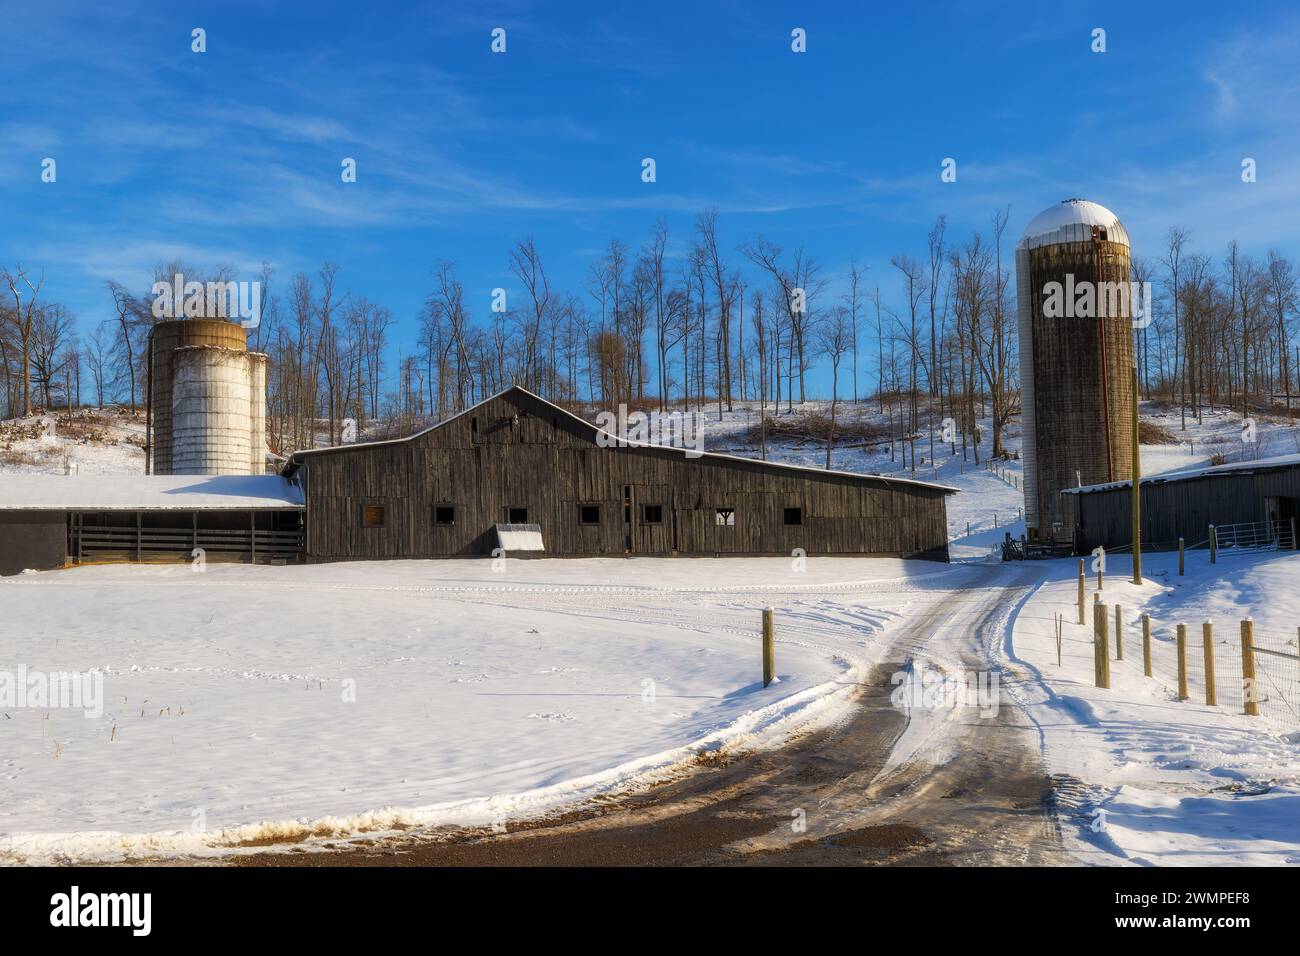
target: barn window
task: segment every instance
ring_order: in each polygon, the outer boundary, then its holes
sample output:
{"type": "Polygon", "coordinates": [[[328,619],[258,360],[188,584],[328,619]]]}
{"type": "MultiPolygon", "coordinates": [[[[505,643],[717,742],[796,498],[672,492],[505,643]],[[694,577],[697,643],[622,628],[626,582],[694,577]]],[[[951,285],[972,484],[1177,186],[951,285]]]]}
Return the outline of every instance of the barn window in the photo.
{"type": "Polygon", "coordinates": [[[442,526],[450,526],[455,524],[455,509],[453,505],[445,504],[434,506],[433,511],[434,524],[442,526]]]}
{"type": "Polygon", "coordinates": [[[580,522],[585,525],[595,525],[600,523],[600,510],[599,505],[580,505],[580,522]]]}
{"type": "Polygon", "coordinates": [[[523,524],[528,523],[528,509],[525,507],[511,507],[507,509],[508,511],[508,523],[513,524],[523,524]]]}
{"type": "Polygon", "coordinates": [[[798,507],[788,507],[784,509],[784,525],[789,526],[797,526],[802,525],[802,509],[798,507]]]}
{"type": "Polygon", "coordinates": [[[735,523],[735,512],[733,508],[716,508],[715,525],[722,526],[732,527],[735,523]]]}
{"type": "Polygon", "coordinates": [[[361,506],[361,521],[362,527],[369,528],[380,528],[386,526],[386,509],[384,505],[374,504],[365,504],[361,506]]]}
{"type": "Polygon", "coordinates": [[[648,504],[643,506],[643,522],[647,524],[661,524],[663,520],[663,510],[661,505],[650,505],[648,504]]]}

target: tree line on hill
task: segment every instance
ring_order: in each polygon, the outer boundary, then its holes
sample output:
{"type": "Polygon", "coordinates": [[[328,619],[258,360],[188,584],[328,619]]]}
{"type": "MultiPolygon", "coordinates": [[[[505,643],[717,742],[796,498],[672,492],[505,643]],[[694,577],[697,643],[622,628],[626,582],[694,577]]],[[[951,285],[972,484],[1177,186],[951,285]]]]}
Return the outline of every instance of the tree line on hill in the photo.
{"type": "MultiPolygon", "coordinates": [[[[248,333],[249,348],[268,353],[268,438],[278,451],[341,442],[379,422],[391,435],[408,432],[516,383],[568,407],[628,405],[645,410],[698,409],[721,415],[739,402],[762,403],[761,421],[817,396],[808,379],[815,368],[830,382],[831,446],[839,402],[871,402],[888,421],[891,455],[897,447],[904,467],[917,468],[917,440],[931,459],[946,440],[950,453],[979,459],[979,420],[990,421],[991,454],[1003,456],[1005,427],[1019,411],[1012,253],[1005,232],[1010,210],[999,209],[984,228],[954,242],[941,215],[926,233],[922,254],[901,253],[871,267],[855,258],[833,271],[802,248],[785,248],[760,235],[729,245],[721,237],[717,210],[702,212],[677,247],[662,217],[638,247],[614,238],[590,264],[582,289],[557,288],[535,239],[521,239],[506,254],[513,287],[471,300],[451,259],[433,264],[428,295],[410,332],[401,328],[391,310],[343,284],[341,266],[329,262],[282,285],[269,265],[262,265],[259,311],[248,333]]],[[[1180,403],[1185,420],[1218,403],[1250,411],[1293,404],[1300,357],[1292,345],[1298,284],[1292,263],[1275,250],[1254,259],[1232,241],[1218,259],[1192,250],[1189,231],[1173,227],[1158,256],[1133,258],[1132,278],[1155,288],[1155,322],[1134,332],[1142,393],[1180,403]]],[[[179,274],[202,281],[234,281],[231,266],[199,271],[176,261],[159,266],[145,290],[111,279],[104,288],[108,315],[88,330],[50,296],[40,272],[17,264],[0,269],[0,398],[5,418],[70,404],[143,404],[148,331],[158,321],[151,284],[179,274]]]]}

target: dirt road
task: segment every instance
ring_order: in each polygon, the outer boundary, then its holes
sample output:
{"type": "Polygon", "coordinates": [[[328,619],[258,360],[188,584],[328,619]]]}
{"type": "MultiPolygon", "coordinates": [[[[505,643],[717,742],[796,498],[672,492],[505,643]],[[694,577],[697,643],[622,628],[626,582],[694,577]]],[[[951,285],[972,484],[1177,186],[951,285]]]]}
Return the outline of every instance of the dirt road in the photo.
{"type": "MultiPolygon", "coordinates": [[[[230,860],[241,866],[491,865],[847,865],[862,864],[1039,865],[1065,861],[1051,785],[1040,764],[1037,733],[1005,692],[996,696],[997,708],[965,699],[966,706],[925,706],[922,675],[944,674],[964,682],[969,675],[990,672],[990,650],[1003,639],[1008,616],[1032,586],[1033,572],[1003,567],[973,569],[963,589],[928,592],[893,635],[889,657],[858,690],[855,703],[838,723],[805,735],[780,749],[705,760],[673,781],[644,792],[609,799],[556,819],[508,828],[507,833],[462,833],[441,837],[419,834],[361,844],[260,853],[230,860]]],[[[1002,688],[1017,675],[991,668],[1002,688]]]]}

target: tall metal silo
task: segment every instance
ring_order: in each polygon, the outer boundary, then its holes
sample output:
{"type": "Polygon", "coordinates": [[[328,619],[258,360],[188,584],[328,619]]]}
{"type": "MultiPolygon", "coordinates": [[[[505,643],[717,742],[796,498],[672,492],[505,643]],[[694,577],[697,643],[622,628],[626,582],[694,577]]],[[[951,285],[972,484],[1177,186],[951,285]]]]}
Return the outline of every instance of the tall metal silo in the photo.
{"type": "Polygon", "coordinates": [[[1017,307],[1022,403],[1025,517],[1030,539],[1071,540],[1076,520],[1073,496],[1059,494],[1064,487],[1123,479],[1132,473],[1131,432],[1135,412],[1130,384],[1133,350],[1130,254],[1129,236],[1115,214],[1101,205],[1081,199],[1069,199],[1042,212],[1029,223],[1016,247],[1017,307]]]}
{"type": "Polygon", "coordinates": [[[153,328],[150,356],[150,471],[155,474],[263,474],[265,470],[265,355],[246,351],[246,332],[240,325],[222,320],[190,319],[160,322],[153,328]]]}

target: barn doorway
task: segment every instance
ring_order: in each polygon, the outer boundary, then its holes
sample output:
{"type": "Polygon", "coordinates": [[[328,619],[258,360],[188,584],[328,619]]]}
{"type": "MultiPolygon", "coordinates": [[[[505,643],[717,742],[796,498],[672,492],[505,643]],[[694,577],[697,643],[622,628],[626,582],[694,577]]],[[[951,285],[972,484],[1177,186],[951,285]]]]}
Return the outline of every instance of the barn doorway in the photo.
{"type": "Polygon", "coordinates": [[[625,535],[625,553],[633,553],[633,502],[631,486],[624,486],[623,493],[624,493],[623,512],[625,535]]]}
{"type": "Polygon", "coordinates": [[[1300,524],[1300,498],[1283,496],[1271,497],[1264,498],[1264,510],[1271,532],[1283,541],[1290,541],[1293,550],[1300,550],[1300,540],[1297,540],[1297,524],[1300,524]]]}

